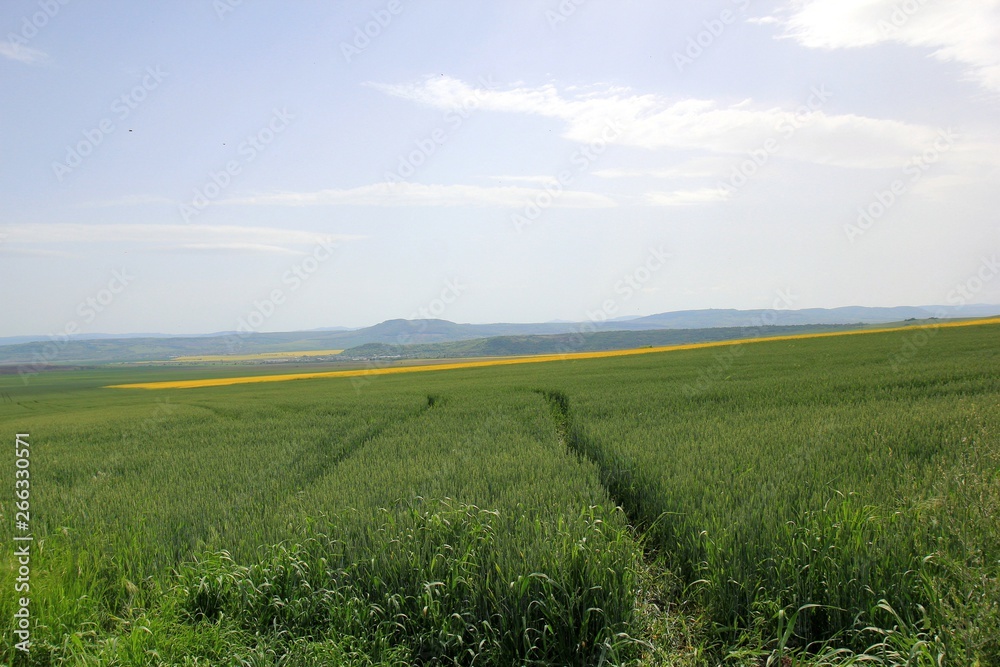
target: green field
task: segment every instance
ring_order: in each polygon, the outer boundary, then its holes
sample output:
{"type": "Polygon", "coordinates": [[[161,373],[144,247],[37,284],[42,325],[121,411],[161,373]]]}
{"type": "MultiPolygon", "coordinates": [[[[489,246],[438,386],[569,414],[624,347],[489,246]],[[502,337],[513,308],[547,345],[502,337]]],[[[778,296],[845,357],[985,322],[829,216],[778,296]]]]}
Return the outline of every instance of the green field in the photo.
{"type": "Polygon", "coordinates": [[[180,665],[599,665],[750,665],[776,664],[1000,665],[1000,325],[778,342],[627,357],[396,375],[158,391],[106,389],[106,385],[231,374],[235,369],[112,368],[0,378],[0,432],[8,442],[0,534],[0,656],[7,664],[180,665]],[[14,434],[30,433],[32,561],[30,579],[31,649],[28,657],[15,649],[14,434]]]}

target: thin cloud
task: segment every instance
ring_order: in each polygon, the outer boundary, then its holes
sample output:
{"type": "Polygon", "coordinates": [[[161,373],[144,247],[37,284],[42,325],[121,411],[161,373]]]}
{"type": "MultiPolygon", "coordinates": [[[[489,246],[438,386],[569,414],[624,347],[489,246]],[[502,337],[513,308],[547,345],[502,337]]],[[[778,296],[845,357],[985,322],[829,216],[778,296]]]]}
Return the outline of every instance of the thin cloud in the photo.
{"type": "Polygon", "coordinates": [[[127,195],[114,199],[93,201],[80,205],[87,207],[109,207],[132,206],[161,205],[166,205],[177,206],[177,201],[166,197],[155,195],[127,195]]]}
{"type": "Polygon", "coordinates": [[[8,225],[0,229],[0,233],[8,235],[2,248],[16,248],[24,252],[54,252],[46,247],[58,244],[106,244],[120,242],[135,244],[148,248],[166,250],[233,250],[290,254],[298,254],[316,245],[345,242],[362,238],[356,236],[332,235],[306,231],[259,227],[145,224],[89,224],[67,223],[39,224],[34,223],[8,225]]]}
{"type": "Polygon", "coordinates": [[[64,251],[53,250],[38,248],[12,246],[8,244],[4,245],[0,245],[0,255],[37,258],[50,258],[63,259],[76,257],[76,254],[64,251]]]}
{"type": "Polygon", "coordinates": [[[511,113],[531,114],[561,120],[565,125],[563,137],[582,144],[599,139],[650,150],[699,150],[719,154],[739,154],[758,149],[767,141],[795,136],[782,144],[783,157],[819,164],[860,168],[884,168],[894,166],[933,139],[936,129],[892,120],[852,115],[830,115],[819,109],[805,114],[797,109],[764,108],[747,99],[728,105],[714,100],[696,99],[671,99],[653,94],[638,95],[621,88],[609,88],[604,91],[570,96],[551,85],[532,88],[521,86],[506,90],[478,89],[451,77],[433,77],[416,83],[397,85],[372,85],[387,94],[445,110],[474,95],[479,101],[479,109],[511,113]]]}
{"type": "Polygon", "coordinates": [[[514,175],[500,175],[498,176],[484,176],[483,179],[500,182],[533,183],[544,185],[553,185],[558,183],[558,179],[550,175],[524,175],[520,176],[514,175]]]}
{"type": "Polygon", "coordinates": [[[258,253],[292,255],[303,255],[304,251],[273,245],[250,243],[189,243],[165,249],[216,253],[220,252],[231,253],[258,253]]]}
{"type": "Polygon", "coordinates": [[[718,172],[702,167],[677,167],[679,168],[661,169],[606,169],[594,171],[593,175],[600,178],[611,179],[644,178],[669,179],[704,178],[716,176],[718,172]]]}
{"type": "Polygon", "coordinates": [[[645,203],[654,206],[686,206],[718,203],[730,200],[731,192],[721,188],[701,188],[703,189],[666,192],[653,192],[645,194],[645,203]]]}
{"type": "MultiPolygon", "coordinates": [[[[483,207],[516,208],[523,207],[525,202],[545,193],[544,189],[511,186],[507,187],[485,187],[465,185],[428,185],[408,183],[379,183],[347,189],[327,189],[311,192],[279,192],[226,200],[220,203],[237,205],[307,206],[440,207],[483,207]]],[[[564,191],[553,199],[552,206],[566,208],[611,207],[616,205],[615,201],[605,196],[586,192],[564,191]]]]}
{"type": "Polygon", "coordinates": [[[21,45],[8,40],[9,41],[0,41],[0,56],[29,65],[43,62],[48,59],[48,54],[42,51],[21,45]]]}

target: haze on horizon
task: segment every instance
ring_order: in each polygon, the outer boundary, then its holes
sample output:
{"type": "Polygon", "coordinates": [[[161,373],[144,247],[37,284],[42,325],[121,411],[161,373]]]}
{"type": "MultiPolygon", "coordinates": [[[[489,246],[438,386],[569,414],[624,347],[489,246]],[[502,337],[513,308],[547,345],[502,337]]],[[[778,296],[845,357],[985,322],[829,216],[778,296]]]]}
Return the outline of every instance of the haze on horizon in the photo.
{"type": "Polygon", "coordinates": [[[457,322],[585,321],[598,312],[609,318],[691,309],[1000,304],[1000,113],[1000,0],[740,0],[609,3],[586,0],[443,1],[432,6],[400,0],[281,5],[230,0],[192,0],[157,6],[114,0],[96,6],[64,0],[12,0],[0,7],[0,116],[0,287],[5,308],[0,337],[53,333],[202,333],[231,330],[256,311],[262,332],[368,325],[390,319],[430,316],[457,322]]]}

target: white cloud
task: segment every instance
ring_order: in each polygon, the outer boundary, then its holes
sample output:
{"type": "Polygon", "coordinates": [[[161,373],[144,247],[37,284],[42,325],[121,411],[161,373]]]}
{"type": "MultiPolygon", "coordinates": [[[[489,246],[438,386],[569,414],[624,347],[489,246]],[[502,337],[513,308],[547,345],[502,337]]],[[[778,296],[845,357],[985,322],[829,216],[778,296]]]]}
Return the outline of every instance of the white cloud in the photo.
{"type": "Polygon", "coordinates": [[[164,248],[167,250],[182,250],[189,251],[242,253],[246,252],[257,253],[294,255],[301,255],[301,252],[285,247],[264,244],[246,243],[189,243],[173,247],[164,248]]]}
{"type": "MultiPolygon", "coordinates": [[[[321,205],[372,206],[481,207],[518,208],[546,191],[542,189],[512,186],[506,187],[485,187],[465,185],[426,185],[405,183],[381,183],[346,189],[328,189],[311,192],[279,192],[226,200],[219,203],[242,205],[316,206],[321,205]]],[[[567,208],[606,207],[615,206],[615,202],[606,196],[584,192],[564,191],[557,197],[553,198],[553,206],[567,208]]]]}
{"type": "Polygon", "coordinates": [[[166,205],[177,206],[178,202],[170,198],[154,195],[140,195],[128,195],[114,199],[94,201],[83,204],[83,206],[94,207],[140,206],[147,205],[166,205]]]}
{"type": "Polygon", "coordinates": [[[813,96],[813,109],[764,108],[747,99],[731,105],[704,99],[669,99],[654,94],[636,95],[623,88],[611,88],[567,97],[554,86],[518,87],[506,90],[473,88],[464,82],[450,77],[434,77],[412,84],[375,86],[388,94],[439,108],[451,108],[462,100],[475,96],[482,110],[539,115],[565,122],[563,137],[582,144],[601,139],[639,148],[705,151],[722,154],[739,154],[761,148],[767,140],[790,138],[782,147],[782,156],[813,163],[858,168],[882,168],[894,166],[933,139],[935,129],[897,121],[853,115],[830,115],[822,111],[823,98],[835,97],[836,90],[813,96]]]}
{"type": "Polygon", "coordinates": [[[685,206],[716,203],[726,201],[731,198],[731,192],[723,188],[701,188],[703,189],[667,192],[652,192],[645,195],[646,203],[655,206],[685,206]]]}
{"type": "Polygon", "coordinates": [[[26,64],[33,64],[44,61],[48,58],[47,54],[39,50],[26,47],[8,40],[9,41],[0,41],[0,56],[26,64]]]}
{"type": "Polygon", "coordinates": [[[146,224],[89,224],[67,223],[37,224],[10,224],[0,228],[0,232],[7,235],[3,247],[22,252],[54,252],[37,246],[65,244],[126,242],[163,249],[250,251],[289,254],[298,254],[318,244],[349,241],[359,238],[354,236],[333,235],[304,231],[257,227],[146,224]]]}
{"type": "Polygon", "coordinates": [[[500,175],[496,176],[485,176],[484,179],[493,181],[502,182],[530,183],[534,183],[542,185],[553,185],[558,183],[558,179],[550,175],[500,175]]]}
{"type": "Polygon", "coordinates": [[[784,21],[788,35],[806,47],[831,49],[856,48],[894,42],[909,46],[931,49],[931,55],[942,61],[960,63],[967,68],[968,78],[991,91],[1000,92],[1000,0],[842,0],[794,0],[790,8],[793,14],[784,21]]]}
{"type": "MultiPolygon", "coordinates": [[[[718,175],[719,164],[712,168],[707,160],[700,160],[680,167],[661,169],[630,169],[612,168],[593,171],[594,176],[601,178],[612,179],[639,178],[674,179],[701,178],[710,178],[718,175]]],[[[711,162],[717,162],[719,159],[712,159],[711,162]]]]}
{"type": "Polygon", "coordinates": [[[62,251],[44,249],[27,247],[16,247],[8,245],[0,245],[0,255],[27,257],[52,258],[59,259],[63,259],[75,257],[73,253],[62,251]]]}

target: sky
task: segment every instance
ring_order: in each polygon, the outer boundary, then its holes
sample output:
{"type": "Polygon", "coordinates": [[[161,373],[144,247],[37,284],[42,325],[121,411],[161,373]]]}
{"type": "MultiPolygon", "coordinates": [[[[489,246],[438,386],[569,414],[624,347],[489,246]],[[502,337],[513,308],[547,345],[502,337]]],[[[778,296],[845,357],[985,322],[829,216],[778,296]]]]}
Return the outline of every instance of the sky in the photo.
{"type": "Polygon", "coordinates": [[[162,3],[4,0],[0,10],[0,336],[81,333],[208,333],[250,325],[259,332],[367,325],[394,318],[437,317],[459,322],[587,321],[688,309],[1000,304],[1000,0],[497,0],[484,2],[191,0],[162,3]]]}

